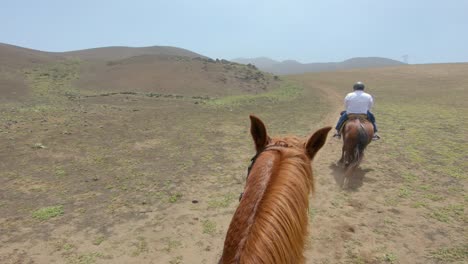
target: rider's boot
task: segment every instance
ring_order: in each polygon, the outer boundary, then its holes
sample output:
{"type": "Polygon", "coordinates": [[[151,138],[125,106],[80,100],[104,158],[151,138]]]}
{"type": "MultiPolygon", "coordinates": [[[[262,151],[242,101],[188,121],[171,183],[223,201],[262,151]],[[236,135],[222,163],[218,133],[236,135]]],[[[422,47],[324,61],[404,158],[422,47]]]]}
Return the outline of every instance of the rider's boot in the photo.
{"type": "Polygon", "coordinates": [[[380,139],[381,137],[376,133],[374,133],[372,140],[375,141],[380,139]]]}
{"type": "Polygon", "coordinates": [[[337,129],[337,131],[333,136],[334,138],[341,139],[341,135],[339,131],[337,129]]]}

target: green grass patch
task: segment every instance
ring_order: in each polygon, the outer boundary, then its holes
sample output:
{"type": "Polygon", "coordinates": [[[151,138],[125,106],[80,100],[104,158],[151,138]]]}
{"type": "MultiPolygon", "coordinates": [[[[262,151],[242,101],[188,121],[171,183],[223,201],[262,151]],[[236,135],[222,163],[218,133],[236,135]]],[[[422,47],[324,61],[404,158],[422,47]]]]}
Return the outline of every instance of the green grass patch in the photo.
{"type": "Polygon", "coordinates": [[[172,194],[168,197],[168,201],[171,203],[175,203],[180,200],[180,198],[184,197],[183,196],[182,193],[177,192],[177,193],[172,194]]]}
{"type": "Polygon", "coordinates": [[[460,261],[467,261],[468,259],[468,243],[467,245],[462,246],[458,247],[446,248],[437,249],[439,250],[430,251],[427,257],[433,259],[435,259],[442,262],[442,263],[446,263],[460,261]]]}
{"type": "Polygon", "coordinates": [[[416,176],[413,174],[409,172],[404,172],[402,175],[402,176],[406,182],[411,183],[415,182],[417,180],[417,176],[416,176]]]}
{"type": "Polygon", "coordinates": [[[400,200],[398,197],[390,197],[386,196],[384,201],[384,205],[389,206],[391,207],[396,206],[399,204],[400,200]]]}
{"type": "Polygon", "coordinates": [[[442,196],[437,194],[430,193],[426,193],[425,195],[424,193],[424,198],[428,199],[432,201],[441,201],[445,199],[446,198],[442,196]]]}
{"type": "Polygon", "coordinates": [[[170,260],[169,263],[172,264],[179,264],[183,263],[183,257],[181,256],[176,256],[176,257],[170,260]]]}
{"type": "Polygon", "coordinates": [[[204,220],[202,223],[203,233],[206,234],[214,235],[216,232],[216,223],[209,220],[204,220]]]}
{"type": "Polygon", "coordinates": [[[131,254],[131,256],[135,257],[140,255],[145,252],[148,252],[148,244],[145,239],[146,238],[140,237],[138,237],[136,243],[134,243],[135,248],[131,254]]]}
{"type": "Polygon", "coordinates": [[[402,198],[406,198],[410,196],[411,195],[411,191],[408,188],[404,187],[402,188],[400,188],[398,195],[398,196],[402,198]]]}
{"type": "Polygon", "coordinates": [[[269,102],[288,101],[294,99],[302,94],[302,89],[301,87],[290,82],[284,82],[280,87],[269,92],[259,94],[255,95],[239,95],[223,97],[218,99],[212,100],[207,102],[207,105],[212,106],[229,106],[231,107],[251,104],[255,104],[261,102],[269,102]]]}
{"type": "Polygon", "coordinates": [[[32,89],[32,94],[36,102],[47,103],[45,104],[54,103],[65,103],[70,99],[78,97],[79,91],[71,86],[71,82],[78,79],[81,61],[73,59],[69,59],[53,64],[45,65],[32,69],[28,69],[23,72],[32,89]]]}
{"type": "Polygon", "coordinates": [[[389,226],[391,226],[395,224],[395,221],[392,220],[388,218],[386,218],[383,220],[384,224],[384,225],[389,226]]]}
{"type": "Polygon", "coordinates": [[[435,210],[429,214],[429,216],[441,222],[448,223],[450,220],[450,218],[446,211],[442,210],[435,210]]]}
{"type": "Polygon", "coordinates": [[[97,259],[98,258],[103,257],[102,253],[96,252],[90,252],[92,253],[78,254],[74,254],[67,257],[67,263],[70,264],[92,264],[96,263],[97,259]]]}
{"type": "Polygon", "coordinates": [[[105,239],[105,237],[103,236],[98,236],[92,243],[94,244],[92,245],[97,245],[97,246],[101,244],[105,239]]]}
{"type": "Polygon", "coordinates": [[[75,249],[74,245],[73,245],[69,243],[65,243],[64,245],[63,243],[62,249],[65,251],[69,251],[73,249],[74,247],[75,249]]]}
{"type": "Polygon", "coordinates": [[[419,189],[426,191],[432,189],[432,186],[428,185],[422,185],[418,187],[421,188],[419,189]]]}
{"type": "Polygon", "coordinates": [[[448,223],[454,221],[462,221],[462,222],[466,221],[466,217],[464,214],[464,205],[450,205],[441,208],[433,209],[429,214],[429,216],[441,222],[448,223]]]}
{"type": "Polygon", "coordinates": [[[61,167],[57,167],[54,172],[55,176],[60,177],[60,178],[65,176],[66,175],[66,171],[62,168],[61,167]]]}
{"type": "Polygon", "coordinates": [[[38,103],[34,105],[22,105],[16,108],[17,111],[22,114],[27,114],[29,115],[33,113],[39,114],[43,114],[53,112],[63,111],[65,109],[59,105],[55,105],[47,103],[38,103]]]}
{"type": "Polygon", "coordinates": [[[319,213],[318,209],[314,208],[310,208],[310,206],[308,211],[309,221],[313,221],[318,214],[319,213]]]}
{"type": "Polygon", "coordinates": [[[154,199],[159,199],[163,198],[164,194],[163,192],[159,191],[153,191],[149,193],[149,196],[156,198],[154,199]]]}
{"type": "Polygon", "coordinates": [[[393,253],[385,253],[381,258],[381,260],[385,262],[386,263],[397,263],[397,256],[393,253]]]}
{"type": "Polygon", "coordinates": [[[411,205],[411,207],[416,208],[426,207],[428,206],[427,202],[418,201],[411,205]]]}
{"type": "Polygon", "coordinates": [[[227,208],[238,196],[233,193],[229,193],[217,198],[213,199],[208,201],[208,208],[227,208]]]}
{"type": "Polygon", "coordinates": [[[32,213],[32,217],[39,220],[43,221],[59,216],[64,214],[63,206],[61,205],[57,205],[59,206],[55,206],[45,207],[37,210],[32,213]]]}
{"type": "Polygon", "coordinates": [[[169,239],[167,242],[166,247],[164,250],[167,252],[171,252],[176,249],[181,247],[182,245],[182,243],[181,242],[177,240],[173,240],[169,239]]]}

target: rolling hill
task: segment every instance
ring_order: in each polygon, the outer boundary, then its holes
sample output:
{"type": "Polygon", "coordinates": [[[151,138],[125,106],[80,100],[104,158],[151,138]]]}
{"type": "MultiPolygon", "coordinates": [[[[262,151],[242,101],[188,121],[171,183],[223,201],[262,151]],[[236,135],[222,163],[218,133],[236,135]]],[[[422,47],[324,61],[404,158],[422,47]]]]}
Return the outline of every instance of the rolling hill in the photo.
{"type": "Polygon", "coordinates": [[[61,58],[59,53],[55,54],[26,48],[16,46],[2,43],[0,43],[0,67],[4,69],[17,69],[23,67],[28,67],[34,65],[40,64],[49,63],[61,58]]]}
{"type": "Polygon", "coordinates": [[[1,67],[12,67],[31,66],[31,64],[36,64],[49,63],[57,60],[69,58],[78,58],[82,60],[102,60],[106,61],[123,59],[135,56],[148,55],[158,55],[177,56],[193,58],[199,57],[202,58],[207,58],[207,57],[185,49],[175,47],[165,46],[137,47],[112,46],[64,52],[48,52],[25,48],[4,43],[0,43],[0,51],[1,67]]]}
{"type": "Polygon", "coordinates": [[[167,46],[135,47],[114,46],[112,47],[104,47],[81,50],[59,53],[63,56],[70,57],[77,57],[83,60],[116,60],[123,59],[136,56],[147,55],[157,55],[176,56],[194,58],[199,57],[203,58],[207,58],[207,57],[191,51],[184,49],[175,47],[167,46]]]}
{"type": "Polygon", "coordinates": [[[233,59],[232,61],[244,64],[253,64],[261,70],[275,74],[283,75],[294,74],[298,74],[310,72],[320,72],[352,69],[363,68],[374,68],[392,66],[405,65],[402,62],[385,58],[375,57],[361,57],[353,58],[340,62],[318,63],[308,63],[304,64],[294,60],[277,61],[264,57],[260,57],[256,58],[241,58],[233,59]]]}
{"type": "Polygon", "coordinates": [[[270,74],[264,73],[253,67],[231,62],[224,60],[215,60],[188,50],[174,47],[158,46],[137,48],[127,47],[107,47],[65,52],[47,52],[29,49],[6,44],[0,44],[0,91],[2,95],[1,100],[27,100],[40,94],[44,95],[49,93],[76,94],[84,93],[88,95],[96,93],[123,92],[133,92],[165,94],[176,94],[190,96],[217,96],[250,93],[254,94],[264,92],[277,86],[281,82],[270,74]]]}

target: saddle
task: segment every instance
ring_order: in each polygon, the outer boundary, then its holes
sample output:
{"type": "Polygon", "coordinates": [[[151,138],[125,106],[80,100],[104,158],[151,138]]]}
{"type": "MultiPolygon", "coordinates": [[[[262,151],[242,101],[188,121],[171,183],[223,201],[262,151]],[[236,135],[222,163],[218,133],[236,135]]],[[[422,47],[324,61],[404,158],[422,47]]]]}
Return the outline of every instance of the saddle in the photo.
{"type": "Polygon", "coordinates": [[[342,124],[339,130],[341,134],[343,131],[343,129],[348,121],[358,119],[363,122],[368,121],[367,114],[348,114],[347,116],[347,120],[342,124]]]}
{"type": "Polygon", "coordinates": [[[348,120],[361,119],[359,120],[363,121],[367,120],[367,114],[348,114],[348,117],[347,122],[348,120]]]}

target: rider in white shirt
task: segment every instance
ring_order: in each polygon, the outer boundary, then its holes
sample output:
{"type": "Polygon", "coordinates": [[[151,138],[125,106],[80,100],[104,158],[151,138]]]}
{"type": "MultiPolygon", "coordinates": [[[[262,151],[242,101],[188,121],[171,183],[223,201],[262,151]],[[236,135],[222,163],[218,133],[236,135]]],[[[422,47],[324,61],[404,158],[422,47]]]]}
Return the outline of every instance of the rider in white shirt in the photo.
{"type": "Polygon", "coordinates": [[[374,102],[372,96],[369,94],[364,92],[365,85],[361,82],[357,82],[353,87],[354,92],[347,94],[344,100],[346,111],[341,112],[341,116],[336,126],[337,133],[333,136],[340,139],[341,135],[339,131],[342,125],[347,119],[347,114],[365,114],[368,116],[368,120],[373,124],[374,129],[374,133],[373,140],[377,140],[381,138],[377,133],[377,128],[375,122],[375,117],[370,111],[373,106],[374,102]]]}

